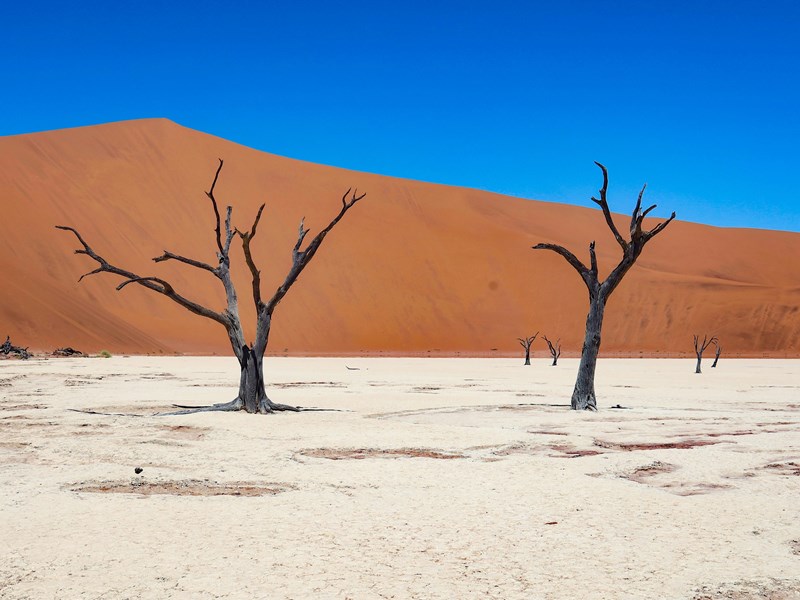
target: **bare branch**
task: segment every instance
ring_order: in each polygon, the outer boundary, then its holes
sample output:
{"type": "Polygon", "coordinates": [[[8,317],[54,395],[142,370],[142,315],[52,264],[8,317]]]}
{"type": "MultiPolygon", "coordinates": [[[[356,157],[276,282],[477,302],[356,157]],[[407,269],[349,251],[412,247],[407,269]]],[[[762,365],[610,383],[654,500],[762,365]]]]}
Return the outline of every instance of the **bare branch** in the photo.
{"type": "Polygon", "coordinates": [[[628,243],[622,237],[613,220],[607,201],[608,173],[606,167],[595,160],[595,164],[602,170],[603,176],[603,186],[599,191],[600,199],[592,197],[591,199],[601,207],[603,213],[608,226],[613,234],[618,243],[624,251],[627,249],[628,243]]]}
{"type": "Polygon", "coordinates": [[[704,334],[703,342],[699,342],[699,335],[693,335],[695,352],[699,355],[702,355],[705,350],[712,344],[718,344],[718,338],[715,336],[708,340],[704,334]]]}
{"type": "Polygon", "coordinates": [[[260,285],[260,273],[255,264],[251,252],[250,243],[256,234],[258,224],[266,204],[262,204],[258,211],[253,224],[249,232],[236,231],[242,240],[242,245],[245,259],[252,276],[252,288],[254,303],[257,310],[261,309],[262,305],[260,285]]]}
{"type": "Polygon", "coordinates": [[[589,246],[590,258],[590,269],[593,274],[596,279],[598,275],[598,270],[597,259],[595,249],[595,241],[592,241],[589,246]]]}
{"type": "Polygon", "coordinates": [[[587,286],[591,291],[597,282],[597,276],[589,269],[571,252],[562,246],[554,244],[545,243],[541,243],[531,248],[536,249],[544,249],[553,251],[562,256],[581,276],[587,286]]]}
{"type": "Polygon", "coordinates": [[[272,312],[294,283],[302,271],[314,256],[327,235],[343,217],[349,209],[365,197],[366,193],[358,195],[356,190],[350,194],[350,190],[342,197],[342,207],[337,215],[331,220],[329,224],[316,235],[304,250],[300,249],[308,231],[304,226],[304,219],[300,222],[297,241],[293,249],[292,256],[293,263],[284,281],[277,289],[272,297],[265,306],[268,313],[272,312]]]}
{"type": "Polygon", "coordinates": [[[309,230],[304,228],[304,216],[300,222],[298,230],[298,237],[295,245],[293,248],[293,260],[296,260],[301,254],[300,248],[306,236],[309,232],[309,230]]]}
{"type": "Polygon", "coordinates": [[[675,219],[677,213],[672,212],[671,216],[665,221],[659,224],[651,230],[645,233],[647,241],[653,237],[665,229],[669,223],[675,219]]]}
{"type": "Polygon", "coordinates": [[[163,262],[169,260],[173,260],[211,272],[216,274],[215,268],[206,263],[178,255],[165,250],[161,256],[151,259],[155,262],[163,262]]]}
{"type": "Polygon", "coordinates": [[[216,241],[220,254],[224,256],[223,247],[221,237],[221,221],[219,212],[217,202],[214,196],[214,189],[224,162],[220,157],[219,161],[219,165],[210,189],[206,194],[211,201],[215,215],[216,223],[215,234],[216,232],[216,241]]]}
{"type": "Polygon", "coordinates": [[[132,283],[153,282],[161,285],[163,287],[159,290],[154,290],[166,295],[175,294],[174,289],[169,283],[162,279],[155,277],[136,277],[127,280],[119,284],[116,288],[117,292],[121,290],[129,284],[132,283]]]}
{"type": "Polygon", "coordinates": [[[229,320],[223,315],[207,308],[178,294],[170,284],[164,280],[153,277],[142,277],[132,272],[122,269],[111,264],[93,251],[76,229],[66,226],[55,226],[59,229],[72,232],[83,246],[83,250],[77,250],[76,253],[85,254],[101,265],[92,272],[85,274],[80,278],[99,273],[106,272],[121,276],[126,280],[116,288],[120,290],[130,283],[136,283],[151,290],[166,296],[181,306],[194,313],[216,321],[228,328],[230,324],[229,320]]]}
{"type": "Polygon", "coordinates": [[[654,204],[646,209],[642,214],[642,219],[643,219],[653,210],[658,206],[654,204]]]}
{"type": "Polygon", "coordinates": [[[640,213],[641,213],[641,204],[643,196],[647,186],[647,184],[645,183],[639,193],[636,204],[633,210],[631,219],[630,228],[631,239],[633,240],[634,232],[638,230],[638,228],[641,224],[643,217],[640,213]]]}

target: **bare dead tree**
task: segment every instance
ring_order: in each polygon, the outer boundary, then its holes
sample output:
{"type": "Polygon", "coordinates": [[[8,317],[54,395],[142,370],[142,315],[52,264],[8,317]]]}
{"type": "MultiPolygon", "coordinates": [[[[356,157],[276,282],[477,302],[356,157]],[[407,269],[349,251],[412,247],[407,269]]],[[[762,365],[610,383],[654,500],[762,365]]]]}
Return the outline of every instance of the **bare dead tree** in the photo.
{"type": "Polygon", "coordinates": [[[713,363],[710,368],[715,368],[717,365],[721,352],[721,347],[718,341],[715,341],[715,358],[713,363]]]}
{"type": "Polygon", "coordinates": [[[53,356],[64,357],[82,357],[86,355],[84,353],[71,347],[66,347],[62,348],[59,348],[53,351],[52,354],[53,356]]]}
{"type": "Polygon", "coordinates": [[[702,342],[699,341],[699,335],[693,335],[694,343],[694,347],[697,358],[696,368],[695,373],[697,374],[701,373],[701,362],[703,353],[712,343],[716,345],[719,341],[715,336],[708,340],[705,334],[702,342]]]}
{"type": "Polygon", "coordinates": [[[560,356],[561,352],[560,338],[556,340],[555,344],[549,340],[546,336],[543,336],[544,341],[546,342],[549,350],[553,359],[552,366],[557,366],[557,361],[560,356]]]}
{"type": "Polygon", "coordinates": [[[538,331],[531,337],[521,338],[517,338],[520,344],[525,350],[525,360],[524,365],[530,365],[530,349],[537,336],[539,332],[538,331]]]}
{"type": "Polygon", "coordinates": [[[229,402],[202,407],[175,406],[188,409],[174,414],[184,414],[203,411],[234,411],[243,410],[249,413],[270,413],[276,411],[298,411],[300,408],[272,402],[265,392],[263,372],[263,358],[267,347],[274,310],[314,256],[327,235],[352,207],[366,195],[348,189],[342,197],[342,205],[337,215],[303,248],[303,243],[309,231],[301,220],[296,242],[292,250],[292,263],[284,280],[267,301],[262,299],[260,273],[251,254],[251,242],[255,236],[265,205],[261,205],[249,230],[241,231],[231,225],[232,206],[228,206],[225,214],[224,229],[214,192],[224,161],[220,160],[210,190],[205,193],[211,202],[215,218],[216,265],[185,257],[165,250],[162,255],[154,258],[155,263],[173,260],[209,273],[220,280],[226,294],[226,307],[219,311],[208,308],[177,292],[170,283],[161,278],[149,276],[143,277],[122,268],[113,265],[94,251],[75,228],[57,225],[57,229],[73,232],[81,246],[75,253],[86,255],[99,264],[98,268],[81,276],[79,281],[88,276],[100,273],[111,273],[124,278],[116,289],[121,290],[130,284],[135,284],[165,296],[190,312],[217,322],[225,328],[231,346],[240,366],[239,390],[237,396],[229,402]],[[238,299],[230,274],[230,250],[235,236],[240,238],[247,266],[252,276],[252,296],[257,315],[255,338],[248,346],[239,316],[238,299]]]}
{"type": "Polygon", "coordinates": [[[586,266],[570,251],[559,245],[547,243],[536,244],[532,249],[543,249],[555,252],[564,258],[580,275],[589,292],[589,310],[586,323],[585,337],[578,374],[571,401],[571,408],[577,410],[596,410],[596,399],[594,385],[595,369],[601,341],[601,332],[605,306],[609,297],[638,258],[648,242],[665,228],[676,217],[674,212],[667,220],[660,223],[650,230],[643,229],[643,220],[657,205],[653,205],[642,211],[641,203],[646,184],[640,192],[630,220],[629,235],[630,239],[623,238],[613,220],[606,197],[608,182],[608,175],[606,167],[596,161],[603,174],[603,185],[599,192],[600,198],[591,198],[601,208],[607,224],[621,248],[623,256],[617,266],[612,270],[604,281],[599,280],[594,240],[589,244],[590,266],[586,266]]]}
{"type": "Polygon", "coordinates": [[[7,336],[6,340],[0,347],[0,353],[6,356],[12,354],[23,360],[26,360],[32,356],[27,347],[24,348],[22,347],[12,345],[10,341],[10,336],[7,336]]]}

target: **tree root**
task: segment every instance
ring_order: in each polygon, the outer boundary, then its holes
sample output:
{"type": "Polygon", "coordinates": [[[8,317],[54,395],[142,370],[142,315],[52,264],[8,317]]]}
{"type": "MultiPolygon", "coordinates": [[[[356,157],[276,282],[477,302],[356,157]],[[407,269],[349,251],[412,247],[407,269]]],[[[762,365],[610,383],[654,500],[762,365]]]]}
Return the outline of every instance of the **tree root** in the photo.
{"type": "Polygon", "coordinates": [[[175,416],[193,414],[203,412],[233,412],[241,410],[244,405],[241,399],[238,397],[229,402],[203,406],[193,406],[173,404],[174,407],[184,409],[184,410],[160,413],[155,413],[159,416],[175,416]]]}

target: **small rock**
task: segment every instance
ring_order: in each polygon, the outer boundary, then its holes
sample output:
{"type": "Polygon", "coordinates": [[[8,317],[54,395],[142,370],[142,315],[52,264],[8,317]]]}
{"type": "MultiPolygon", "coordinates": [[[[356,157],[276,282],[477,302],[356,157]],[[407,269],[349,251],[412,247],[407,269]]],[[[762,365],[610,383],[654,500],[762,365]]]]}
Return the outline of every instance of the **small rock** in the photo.
{"type": "Polygon", "coordinates": [[[141,467],[136,467],[134,470],[134,471],[137,475],[142,473],[143,472],[143,468],[141,467]]]}

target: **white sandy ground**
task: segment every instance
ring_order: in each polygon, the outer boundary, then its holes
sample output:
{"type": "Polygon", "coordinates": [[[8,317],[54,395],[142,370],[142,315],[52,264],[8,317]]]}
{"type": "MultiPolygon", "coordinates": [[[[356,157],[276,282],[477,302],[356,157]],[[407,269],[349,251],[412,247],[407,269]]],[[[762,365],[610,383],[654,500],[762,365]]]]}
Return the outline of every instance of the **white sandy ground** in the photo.
{"type": "Polygon", "coordinates": [[[238,370],[233,358],[161,358],[61,359],[0,362],[0,598],[424,598],[627,599],[800,599],[800,360],[724,360],[719,367],[695,376],[693,360],[605,359],[598,366],[599,413],[575,413],[566,408],[578,361],[565,359],[554,369],[541,357],[530,368],[508,359],[269,358],[267,362],[269,389],[274,401],[346,410],[263,416],[215,413],[186,416],[108,416],[71,412],[70,408],[147,415],[177,402],[201,404],[228,400],[234,396],[238,370]],[[463,455],[449,459],[392,454],[334,460],[323,456],[352,449],[418,449],[463,455]],[[232,483],[244,490],[262,487],[275,492],[256,496],[179,496],[180,491],[208,492],[232,483]],[[683,443],[716,442],[687,448],[633,449],[622,444],[683,443]]]}

